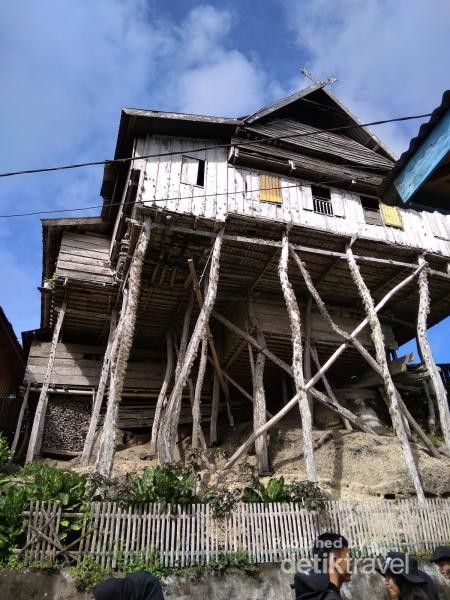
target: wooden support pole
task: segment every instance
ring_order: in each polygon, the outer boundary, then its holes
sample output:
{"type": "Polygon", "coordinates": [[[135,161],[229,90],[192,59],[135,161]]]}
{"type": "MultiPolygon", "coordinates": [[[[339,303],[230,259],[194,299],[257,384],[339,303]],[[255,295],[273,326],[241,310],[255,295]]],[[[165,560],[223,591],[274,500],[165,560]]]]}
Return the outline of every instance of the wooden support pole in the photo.
{"type": "Polygon", "coordinates": [[[136,323],[141,284],[141,279],[145,256],[150,239],[151,223],[149,218],[145,217],[144,224],[141,230],[130,265],[127,284],[128,294],[123,298],[122,309],[119,320],[118,328],[117,343],[112,350],[110,380],[107,408],[100,440],[100,444],[95,466],[95,472],[108,479],[111,475],[115,451],[116,439],[116,426],[119,406],[123,389],[128,361],[133,341],[136,323]]]}
{"type": "MultiPolygon", "coordinates": [[[[230,426],[234,427],[234,419],[231,410],[231,404],[228,392],[228,389],[221,373],[220,363],[215,345],[208,321],[206,324],[206,333],[210,350],[214,365],[219,377],[219,382],[225,397],[227,406],[227,412],[230,426]]],[[[194,289],[200,310],[203,306],[203,298],[193,260],[188,258],[188,263],[194,289]]]]}
{"type": "Polygon", "coordinates": [[[348,245],[346,252],[351,276],[357,288],[366,311],[367,316],[371,329],[371,336],[374,344],[377,361],[382,369],[384,386],[393,425],[400,442],[402,448],[407,469],[409,473],[417,495],[418,501],[422,503],[426,501],[422,485],[405,429],[397,397],[398,393],[395,388],[393,382],[389,369],[385,351],[383,334],[380,322],[376,313],[374,303],[369,290],[364,281],[350,247],[348,245]]]}
{"type": "MultiPolygon", "coordinates": [[[[282,409],[267,421],[265,425],[251,435],[234,453],[223,467],[224,471],[230,468],[252,445],[257,437],[268,431],[288,413],[298,401],[296,393],[282,409]]],[[[348,345],[364,328],[368,323],[367,316],[353,331],[350,335],[349,340],[339,346],[333,354],[322,366],[310,380],[306,383],[305,389],[310,390],[321,377],[334,363],[340,355],[344,352],[348,345]]],[[[419,274],[423,267],[419,266],[412,274],[407,277],[386,294],[375,307],[375,312],[378,313],[391,299],[397,293],[407,285],[419,274]]],[[[226,321],[222,316],[219,320],[226,321]]],[[[213,315],[218,318],[217,313],[213,315]]]]}
{"type": "Polygon", "coordinates": [[[80,461],[81,466],[88,466],[91,455],[98,423],[98,421],[107,383],[110,373],[111,353],[116,331],[116,311],[114,308],[111,316],[109,334],[106,348],[105,350],[99,382],[93,405],[91,417],[80,461]]]}
{"type": "Polygon", "coordinates": [[[18,418],[14,437],[11,449],[12,456],[14,457],[16,452],[21,430],[25,411],[28,404],[28,400],[30,391],[31,383],[31,379],[27,383],[26,389],[21,406],[20,412],[18,418]]]}
{"type": "Polygon", "coordinates": [[[346,419],[356,427],[356,428],[369,434],[378,435],[376,432],[359,417],[344,407],[333,397],[328,396],[315,388],[311,388],[311,392],[314,397],[326,407],[338,413],[341,417],[346,419]]]}
{"type": "Polygon", "coordinates": [[[46,373],[43,381],[41,390],[34,417],[33,425],[28,446],[26,457],[26,462],[29,463],[39,454],[41,450],[44,427],[48,401],[48,390],[53,370],[56,355],[57,347],[60,338],[61,330],[67,306],[67,301],[65,298],[59,312],[53,333],[52,340],[46,373]]]}
{"type": "Polygon", "coordinates": [[[299,401],[299,405],[302,423],[303,445],[303,449],[305,457],[306,471],[306,476],[309,481],[317,481],[313,447],[311,413],[308,402],[307,393],[305,387],[303,368],[303,352],[301,336],[301,321],[300,312],[297,301],[288,276],[289,243],[287,234],[285,232],[282,239],[282,247],[278,270],[281,285],[289,317],[291,328],[293,352],[293,361],[292,368],[296,391],[299,401]]]}
{"type": "Polygon", "coordinates": [[[195,389],[194,399],[192,411],[193,417],[192,440],[192,448],[198,448],[199,432],[201,427],[200,420],[200,412],[201,396],[207,360],[208,348],[208,340],[205,334],[202,340],[200,358],[197,379],[195,389]]]}
{"type": "Polygon", "coordinates": [[[427,399],[428,411],[428,430],[433,433],[435,432],[436,428],[436,413],[433,399],[430,392],[428,385],[428,381],[422,381],[422,385],[425,395],[427,399]]]}
{"type": "MultiPolygon", "coordinates": [[[[304,360],[304,377],[308,382],[311,377],[311,332],[312,326],[311,321],[312,299],[310,296],[307,301],[305,313],[305,337],[304,360]]],[[[311,422],[313,426],[314,420],[313,399],[309,391],[307,395],[308,403],[311,415],[311,422]]]]}
{"type": "Polygon", "coordinates": [[[345,331],[336,324],[332,318],[325,304],[315,286],[304,263],[296,253],[292,246],[290,246],[290,254],[300,271],[304,280],[306,286],[311,295],[314,299],[321,315],[331,329],[338,335],[353,345],[373,368],[377,371],[378,364],[375,360],[359,341],[356,337],[352,337],[349,333],[345,331]]]}
{"type": "Polygon", "coordinates": [[[280,368],[292,376],[292,368],[280,359],[266,347],[260,345],[255,338],[234,324],[221,314],[214,310],[212,312],[212,316],[230,330],[240,336],[262,353],[280,368]]]}
{"type": "Polygon", "coordinates": [[[177,359],[177,363],[175,371],[175,378],[177,379],[183,362],[185,357],[186,351],[187,346],[189,338],[189,329],[191,318],[193,306],[193,295],[192,291],[189,295],[185,315],[184,315],[182,331],[179,350],[177,359]]]}
{"type": "Polygon", "coordinates": [[[193,363],[196,357],[201,339],[206,334],[206,327],[216,298],[219,276],[219,265],[223,236],[223,229],[215,240],[211,257],[211,262],[208,291],[199,315],[191,338],[187,347],[184,359],[167,404],[166,410],[162,421],[161,432],[157,441],[158,457],[161,463],[167,463],[172,461],[174,452],[181,405],[181,395],[192,368],[193,363]]]}
{"type": "Polygon", "coordinates": [[[156,448],[157,439],[162,412],[165,406],[167,397],[167,393],[174,371],[174,353],[173,334],[171,329],[168,329],[166,336],[166,368],[163,382],[157,400],[152,426],[150,446],[150,452],[154,453],[156,448]]]}
{"type": "MultiPolygon", "coordinates": [[[[266,400],[264,386],[264,379],[265,357],[261,352],[258,352],[256,359],[254,363],[250,344],[249,346],[251,363],[253,363],[252,375],[253,385],[253,423],[254,431],[257,431],[266,421],[266,400]]],[[[261,436],[255,440],[255,452],[258,465],[258,469],[260,476],[269,472],[268,443],[267,436],[261,436]]],[[[255,313],[252,299],[250,296],[248,306],[249,318],[256,331],[258,342],[263,348],[266,344],[263,332],[255,313]]]]}
{"type": "MultiPolygon", "coordinates": [[[[291,255],[301,272],[307,287],[317,305],[322,316],[334,332],[338,335],[344,338],[349,344],[351,343],[360,354],[383,380],[383,372],[382,368],[379,364],[356,338],[339,327],[333,320],[327,309],[325,304],[313,283],[311,278],[302,260],[300,259],[291,246],[290,249],[291,255]]],[[[399,400],[400,408],[405,419],[406,427],[408,435],[410,435],[408,423],[414,428],[434,457],[440,458],[441,457],[429,438],[413,418],[400,398],[399,400]]],[[[425,267],[425,265],[420,265],[416,272],[417,276],[425,267]]],[[[406,278],[408,282],[412,280],[411,275],[406,278]]]]}
{"type": "MultiPolygon", "coordinates": [[[[419,291],[419,305],[417,321],[417,337],[420,349],[433,386],[438,408],[439,418],[441,429],[446,446],[450,451],[450,413],[448,400],[446,390],[438,369],[433,357],[427,330],[427,318],[430,311],[430,302],[427,269],[425,267],[420,274],[418,279],[419,291]]],[[[426,265],[425,259],[421,255],[418,260],[420,266],[426,265]]]]}
{"type": "MultiPolygon", "coordinates": [[[[253,396],[244,389],[235,379],[230,376],[226,370],[221,369],[224,379],[228,382],[237,390],[247,399],[253,404],[253,396]]],[[[213,368],[214,364],[211,357],[208,356],[208,361],[213,368]]],[[[273,416],[270,412],[266,410],[266,414],[267,418],[271,418],[273,416]]]]}
{"type": "Polygon", "coordinates": [[[220,386],[217,371],[214,372],[213,386],[212,403],[211,407],[210,428],[210,441],[209,439],[210,447],[217,443],[218,439],[217,434],[217,423],[219,410],[220,392],[220,386]]]}
{"type": "MultiPolygon", "coordinates": [[[[324,373],[322,379],[326,392],[329,398],[333,401],[335,405],[340,404],[337,399],[333,392],[328,380],[328,379],[324,373]]],[[[321,366],[319,360],[317,349],[312,345],[310,349],[310,354],[315,364],[317,369],[320,370],[321,366]]],[[[349,421],[346,417],[341,416],[341,419],[345,427],[348,431],[352,431],[353,428],[349,421]]]]}

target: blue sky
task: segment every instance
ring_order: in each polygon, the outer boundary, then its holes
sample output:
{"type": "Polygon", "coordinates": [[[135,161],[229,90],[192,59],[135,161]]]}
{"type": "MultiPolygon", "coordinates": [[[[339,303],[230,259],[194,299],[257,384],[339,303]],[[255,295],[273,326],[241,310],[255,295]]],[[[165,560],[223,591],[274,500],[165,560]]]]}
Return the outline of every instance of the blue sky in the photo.
{"type": "MultiPolygon", "coordinates": [[[[450,5],[446,0],[339,0],[244,0],[201,3],[190,0],[39,0],[3,4],[0,22],[0,171],[11,170],[106,158],[113,156],[121,106],[240,116],[308,84],[298,71],[305,65],[317,78],[338,77],[332,91],[364,121],[431,111],[440,101],[442,92],[449,87],[450,47],[448,40],[450,5]]],[[[19,219],[0,219],[0,264],[2,275],[0,302],[17,332],[39,326],[39,293],[42,253],[42,234],[39,216],[19,219]]],[[[91,168],[81,170],[0,180],[0,213],[59,209],[100,204],[101,169],[91,168]]],[[[400,155],[420,125],[416,123],[376,127],[376,133],[400,155]]],[[[450,325],[444,323],[432,330],[432,344],[438,360],[450,362],[450,351],[446,342],[450,325]]]]}

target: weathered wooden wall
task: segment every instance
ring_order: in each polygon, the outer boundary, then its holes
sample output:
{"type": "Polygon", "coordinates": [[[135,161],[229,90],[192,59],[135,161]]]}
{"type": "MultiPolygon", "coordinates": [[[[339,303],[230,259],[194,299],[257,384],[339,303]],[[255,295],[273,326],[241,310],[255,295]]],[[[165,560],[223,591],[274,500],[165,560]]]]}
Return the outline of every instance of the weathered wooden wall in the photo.
{"type": "MultiPolygon", "coordinates": [[[[58,343],[54,367],[49,385],[75,387],[94,387],[98,385],[104,349],[98,346],[58,343]]],[[[149,390],[159,390],[163,380],[164,366],[159,361],[153,360],[142,362],[129,362],[125,383],[125,388],[149,390]]],[[[50,349],[50,342],[35,342],[31,345],[26,372],[26,377],[30,379],[33,384],[41,384],[45,375],[50,349]]]]}
{"type": "Polygon", "coordinates": [[[4,431],[9,437],[14,431],[15,423],[20,407],[20,402],[15,397],[9,398],[9,396],[16,393],[23,378],[24,366],[24,362],[21,348],[18,343],[11,325],[0,307],[0,431],[4,431]]]}
{"type": "Polygon", "coordinates": [[[295,224],[352,236],[356,234],[369,240],[377,240],[425,250],[450,256],[450,215],[400,209],[404,229],[365,223],[363,208],[358,194],[331,187],[332,202],[339,216],[329,216],[316,213],[311,209],[312,203],[311,188],[308,183],[289,177],[280,177],[282,190],[282,204],[260,202],[260,171],[235,167],[227,162],[227,151],[221,148],[196,152],[193,156],[206,161],[205,183],[203,187],[181,183],[181,164],[183,151],[189,156],[189,149],[201,149],[211,145],[211,141],[155,137],[139,140],[137,154],[142,155],[178,151],[182,154],[144,160],[140,164],[145,170],[142,189],[138,198],[146,203],[176,212],[224,221],[228,214],[236,214],[295,224]]]}
{"type": "Polygon", "coordinates": [[[73,280],[80,280],[98,283],[112,284],[114,280],[114,274],[110,266],[109,256],[110,246],[110,241],[107,236],[90,233],[85,234],[66,231],[62,235],[61,245],[56,265],[55,275],[62,278],[67,277],[73,280]]]}
{"type": "MultiPolygon", "coordinates": [[[[284,305],[266,302],[259,300],[254,300],[254,306],[255,314],[265,335],[291,339],[291,332],[288,315],[284,305]]],[[[328,325],[318,312],[311,312],[311,337],[313,345],[330,345],[335,346],[340,344],[342,340],[328,325]]],[[[336,309],[330,311],[336,324],[347,332],[353,331],[362,319],[360,315],[345,309],[336,309]]],[[[396,349],[397,345],[392,328],[388,325],[383,325],[386,349],[396,349]]],[[[229,355],[240,340],[236,335],[227,331],[225,339],[225,356],[229,355]]],[[[233,322],[244,330],[246,329],[246,313],[239,308],[230,318],[233,322]]],[[[369,329],[364,329],[358,337],[359,341],[368,348],[372,348],[372,342],[369,329]]],[[[303,322],[305,322],[305,310],[303,306],[303,322]]]]}

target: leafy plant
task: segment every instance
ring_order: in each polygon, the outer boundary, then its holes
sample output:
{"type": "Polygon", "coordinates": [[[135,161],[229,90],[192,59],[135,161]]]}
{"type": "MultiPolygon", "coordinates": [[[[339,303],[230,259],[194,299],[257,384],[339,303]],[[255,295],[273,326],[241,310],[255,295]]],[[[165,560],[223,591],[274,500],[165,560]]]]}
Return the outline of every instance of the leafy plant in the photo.
{"type": "Polygon", "coordinates": [[[112,575],[112,571],[104,568],[96,563],[94,557],[90,556],[85,556],[77,566],[71,567],[68,570],[69,574],[74,578],[77,589],[82,592],[87,592],[91,591],[108,576],[112,575]]]}
{"type": "Polygon", "coordinates": [[[12,459],[12,455],[6,436],[0,432],[0,472],[2,472],[6,466],[10,463],[12,459]]]}
{"type": "Polygon", "coordinates": [[[326,507],[326,503],[329,499],[329,495],[318,487],[317,483],[306,481],[294,482],[289,485],[290,501],[295,502],[300,504],[309,511],[323,511],[326,507]]]}
{"type": "Polygon", "coordinates": [[[214,518],[218,519],[223,518],[229,514],[235,506],[238,501],[238,497],[239,491],[217,486],[218,487],[211,488],[204,494],[202,499],[204,503],[208,504],[210,507],[214,518]]]}

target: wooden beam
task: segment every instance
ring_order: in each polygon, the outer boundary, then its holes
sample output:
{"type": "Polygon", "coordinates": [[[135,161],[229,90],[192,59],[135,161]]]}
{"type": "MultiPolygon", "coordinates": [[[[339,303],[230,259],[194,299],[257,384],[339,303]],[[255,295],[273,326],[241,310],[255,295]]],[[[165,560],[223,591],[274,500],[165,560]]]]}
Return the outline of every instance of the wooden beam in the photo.
{"type": "Polygon", "coordinates": [[[220,394],[220,388],[218,374],[216,369],[214,372],[213,386],[212,403],[211,407],[210,430],[210,447],[216,444],[218,440],[217,431],[217,423],[219,410],[220,394]]]}
{"type": "MultiPolygon", "coordinates": [[[[448,400],[446,390],[437,366],[434,360],[428,336],[427,325],[427,320],[430,310],[430,301],[427,271],[425,267],[420,274],[418,279],[419,291],[419,305],[417,323],[417,338],[419,346],[433,386],[438,408],[439,418],[442,432],[446,446],[450,451],[450,413],[448,400]]],[[[426,261],[421,255],[418,260],[419,265],[425,265],[426,261]]]]}
{"type": "Polygon", "coordinates": [[[41,448],[48,401],[48,390],[53,370],[57,347],[60,338],[61,330],[67,306],[67,299],[65,298],[59,312],[53,333],[52,340],[47,367],[35,413],[33,424],[26,456],[26,462],[29,463],[40,453],[41,448]]]}
{"type": "MultiPolygon", "coordinates": [[[[324,373],[322,379],[326,392],[328,396],[335,405],[340,405],[329,383],[328,379],[324,373]]],[[[311,358],[312,358],[318,370],[321,368],[317,351],[315,347],[311,346],[309,350],[311,358]]],[[[341,416],[342,421],[345,427],[348,431],[352,431],[353,429],[349,421],[346,417],[341,416]]]]}
{"type": "Polygon", "coordinates": [[[197,449],[199,440],[199,433],[201,428],[200,419],[200,411],[201,397],[206,366],[207,359],[208,341],[206,334],[202,340],[199,365],[197,379],[195,389],[192,413],[193,417],[192,438],[192,447],[197,449]]]}
{"type": "Polygon", "coordinates": [[[287,233],[284,233],[282,239],[282,248],[278,271],[281,285],[289,317],[292,337],[293,359],[292,369],[302,422],[303,450],[305,456],[306,474],[308,480],[315,482],[317,479],[312,436],[312,422],[307,393],[305,386],[303,367],[303,353],[301,333],[301,319],[299,307],[291,284],[288,277],[289,243],[287,233]]]}
{"type": "Polygon", "coordinates": [[[388,400],[388,405],[394,429],[400,441],[404,456],[406,466],[416,491],[418,501],[422,503],[426,501],[421,481],[408,439],[398,401],[398,393],[395,388],[388,366],[385,350],[382,328],[376,312],[374,303],[372,297],[368,288],[364,281],[349,245],[346,251],[348,260],[348,264],[352,278],[357,288],[366,311],[372,334],[372,339],[374,344],[377,361],[382,369],[382,373],[385,392],[388,400]]]}
{"type": "MultiPolygon", "coordinates": [[[[234,453],[223,467],[223,471],[229,469],[252,445],[257,437],[268,431],[288,413],[298,401],[297,394],[262,427],[258,431],[253,433],[234,453]]],[[[346,341],[345,343],[341,344],[329,359],[323,364],[321,368],[305,385],[305,390],[311,389],[314,385],[346,349],[350,341],[346,341]]],[[[375,307],[375,312],[378,313],[396,294],[413,280],[421,272],[422,268],[420,265],[415,271],[392,289],[384,297],[375,307]]],[[[350,339],[355,338],[364,328],[368,323],[367,316],[353,331],[350,335],[350,339]]]]}
{"type": "Polygon", "coordinates": [[[95,468],[96,473],[108,479],[111,475],[114,459],[116,440],[116,427],[119,405],[122,394],[129,356],[132,346],[135,330],[140,292],[143,265],[150,238],[151,222],[149,218],[145,216],[145,221],[140,233],[129,268],[127,282],[127,294],[124,293],[121,312],[117,328],[116,342],[111,351],[111,362],[110,381],[107,406],[95,468]]]}
{"type": "Polygon", "coordinates": [[[192,368],[193,363],[196,357],[201,339],[205,333],[207,324],[216,298],[219,278],[219,263],[223,237],[223,229],[215,239],[212,253],[208,291],[189,342],[184,359],[167,404],[157,445],[158,449],[158,457],[161,463],[167,463],[173,460],[181,403],[181,395],[192,368]]]}
{"type": "MultiPolygon", "coordinates": [[[[281,241],[255,238],[238,235],[225,234],[223,237],[224,241],[228,241],[245,244],[281,248],[281,241]]],[[[390,259],[386,259],[372,256],[358,255],[355,254],[355,260],[363,262],[403,267],[412,270],[416,269],[416,264],[390,259]]],[[[292,244],[295,251],[319,255],[334,257],[340,260],[346,260],[345,252],[333,251],[304,245],[292,244]]],[[[170,226],[171,231],[182,233],[189,235],[196,235],[202,237],[215,238],[217,233],[210,231],[203,230],[186,227],[180,227],[170,226]]],[[[450,275],[439,271],[430,271],[433,275],[445,278],[450,278],[450,275]]],[[[405,247],[405,250],[421,252],[419,247],[415,248],[405,247]]],[[[154,228],[164,228],[168,226],[161,224],[156,224],[154,228]]],[[[393,249],[396,246],[392,245],[393,249]]],[[[348,238],[350,242],[350,236],[348,238]]]]}
{"type": "Polygon", "coordinates": [[[99,417],[107,383],[109,378],[110,372],[111,355],[112,347],[116,330],[116,309],[114,308],[111,314],[108,340],[103,359],[102,368],[98,386],[93,405],[91,417],[87,434],[85,440],[80,462],[81,466],[87,466],[90,459],[99,417]]]}
{"type": "MultiPolygon", "coordinates": [[[[258,352],[255,363],[251,351],[251,346],[249,345],[253,386],[253,426],[255,431],[266,422],[266,399],[264,387],[264,379],[265,357],[261,352],[258,352]]],[[[258,470],[260,475],[267,474],[269,470],[268,445],[267,436],[260,436],[255,442],[255,452],[258,464],[258,470]]],[[[249,319],[256,331],[258,344],[265,347],[265,342],[264,335],[255,313],[252,298],[249,296],[249,303],[248,307],[249,319]]]]}
{"type": "MultiPolygon", "coordinates": [[[[234,419],[231,410],[231,405],[227,388],[221,373],[220,363],[210,328],[209,323],[206,323],[206,335],[208,339],[208,343],[215,368],[218,374],[219,382],[224,393],[227,405],[227,410],[230,426],[234,427],[234,419]]],[[[200,310],[203,306],[203,298],[194,264],[192,259],[188,259],[188,263],[192,281],[194,290],[200,310]]]]}
{"type": "Polygon", "coordinates": [[[158,397],[156,404],[151,433],[150,452],[154,453],[156,449],[157,438],[159,431],[159,427],[161,419],[161,416],[166,404],[168,389],[174,372],[174,348],[173,333],[171,329],[168,329],[166,336],[166,368],[164,378],[158,397]]]}
{"type": "Polygon", "coordinates": [[[13,457],[15,456],[22,426],[25,411],[28,404],[29,392],[30,394],[31,381],[29,380],[27,384],[24,396],[22,402],[21,407],[16,426],[15,434],[11,448],[11,453],[13,457]]]}

